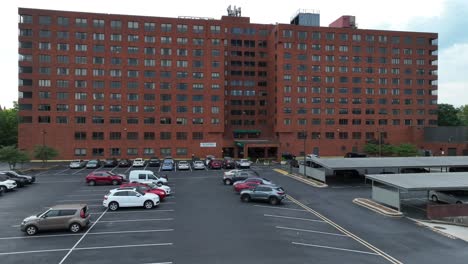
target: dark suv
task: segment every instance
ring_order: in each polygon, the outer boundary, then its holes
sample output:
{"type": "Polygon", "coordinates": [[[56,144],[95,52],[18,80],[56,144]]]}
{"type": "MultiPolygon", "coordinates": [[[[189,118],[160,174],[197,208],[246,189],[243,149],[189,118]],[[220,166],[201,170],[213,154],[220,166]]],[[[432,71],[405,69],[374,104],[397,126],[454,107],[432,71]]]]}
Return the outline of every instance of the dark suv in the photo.
{"type": "Polygon", "coordinates": [[[223,160],[222,165],[224,169],[235,169],[236,165],[235,161],[231,158],[229,157],[225,157],[223,160]]]}
{"type": "Polygon", "coordinates": [[[242,170],[232,174],[224,174],[223,179],[223,183],[226,185],[231,185],[235,182],[239,181],[244,180],[251,177],[259,177],[259,175],[256,171],[250,170],[242,170]]]}
{"type": "Polygon", "coordinates": [[[273,205],[277,205],[286,197],[284,189],[278,186],[272,185],[259,185],[253,189],[246,189],[241,191],[240,196],[241,201],[246,202],[253,200],[266,201],[273,205]]]}
{"type": "Polygon", "coordinates": [[[151,157],[148,161],[148,166],[151,167],[160,167],[160,162],[159,158],[155,157],[151,157]]]}

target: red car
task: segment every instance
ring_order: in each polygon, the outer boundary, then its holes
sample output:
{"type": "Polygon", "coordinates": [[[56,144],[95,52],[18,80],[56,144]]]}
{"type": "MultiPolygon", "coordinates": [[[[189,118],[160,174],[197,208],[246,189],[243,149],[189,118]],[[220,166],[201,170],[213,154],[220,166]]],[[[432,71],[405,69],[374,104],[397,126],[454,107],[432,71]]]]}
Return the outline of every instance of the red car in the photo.
{"type": "Polygon", "coordinates": [[[122,174],[116,174],[110,171],[95,171],[93,172],[92,172],[86,176],[86,183],[91,186],[93,186],[99,184],[107,184],[116,185],[121,184],[126,181],[126,176],[122,174]]]}
{"type": "Polygon", "coordinates": [[[233,185],[235,191],[240,193],[242,190],[249,189],[254,189],[257,185],[264,184],[272,184],[272,182],[270,180],[262,178],[248,178],[242,181],[235,182],[233,185]]]}
{"type": "Polygon", "coordinates": [[[141,191],[146,192],[153,193],[158,195],[160,199],[162,202],[167,195],[165,191],[161,189],[157,188],[157,186],[152,187],[152,186],[142,183],[138,183],[134,182],[136,183],[126,183],[121,185],[120,188],[129,187],[138,187],[141,191]]]}
{"type": "Polygon", "coordinates": [[[221,160],[213,160],[208,164],[210,165],[208,165],[210,169],[221,169],[223,165],[223,164],[221,160]]]}

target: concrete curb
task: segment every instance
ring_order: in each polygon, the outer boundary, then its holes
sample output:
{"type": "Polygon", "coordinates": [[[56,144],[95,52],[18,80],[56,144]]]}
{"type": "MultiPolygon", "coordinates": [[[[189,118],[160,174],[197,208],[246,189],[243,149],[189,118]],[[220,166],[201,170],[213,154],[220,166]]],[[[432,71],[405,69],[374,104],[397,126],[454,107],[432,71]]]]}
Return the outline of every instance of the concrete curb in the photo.
{"type": "Polygon", "coordinates": [[[312,178],[301,176],[303,175],[292,174],[284,170],[280,169],[272,169],[275,171],[284,175],[302,182],[314,187],[319,188],[325,188],[329,186],[321,182],[311,179],[312,178]]]}
{"type": "Polygon", "coordinates": [[[371,200],[363,198],[355,198],[354,200],[353,198],[353,203],[362,206],[380,214],[387,216],[394,217],[402,217],[403,215],[402,213],[396,210],[383,205],[371,200]]]}

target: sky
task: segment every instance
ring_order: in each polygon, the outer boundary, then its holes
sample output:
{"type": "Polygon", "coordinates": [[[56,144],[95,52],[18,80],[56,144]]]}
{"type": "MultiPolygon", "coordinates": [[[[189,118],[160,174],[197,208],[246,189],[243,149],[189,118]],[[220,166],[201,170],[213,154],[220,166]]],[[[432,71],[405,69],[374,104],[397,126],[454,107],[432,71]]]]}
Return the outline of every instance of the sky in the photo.
{"type": "Polygon", "coordinates": [[[468,27],[468,0],[395,0],[391,1],[357,0],[352,1],[336,0],[317,1],[303,0],[274,1],[260,0],[174,0],[167,1],[159,0],[108,0],[81,0],[77,1],[61,0],[8,0],[3,2],[0,11],[0,19],[3,39],[0,51],[1,92],[0,101],[0,106],[9,108],[13,107],[13,101],[17,101],[18,93],[18,7],[73,11],[166,17],[190,16],[220,19],[226,12],[228,5],[242,7],[242,16],[250,17],[251,22],[264,24],[289,23],[290,17],[294,15],[298,9],[317,10],[320,14],[321,26],[327,26],[342,15],[354,15],[359,29],[376,29],[402,31],[434,32],[439,33],[438,68],[438,103],[452,104],[456,107],[468,104],[468,35],[466,31],[468,27]]]}

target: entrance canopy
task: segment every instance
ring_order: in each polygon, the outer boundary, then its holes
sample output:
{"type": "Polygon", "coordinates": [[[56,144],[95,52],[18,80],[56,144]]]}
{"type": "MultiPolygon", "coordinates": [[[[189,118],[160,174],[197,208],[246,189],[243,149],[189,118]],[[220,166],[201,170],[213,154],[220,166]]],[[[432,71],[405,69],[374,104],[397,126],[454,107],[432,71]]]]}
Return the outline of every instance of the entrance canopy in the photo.
{"type": "Polygon", "coordinates": [[[399,174],[380,174],[366,175],[366,178],[376,182],[402,190],[407,191],[436,190],[468,190],[468,172],[436,173],[421,173],[399,174]]]}

